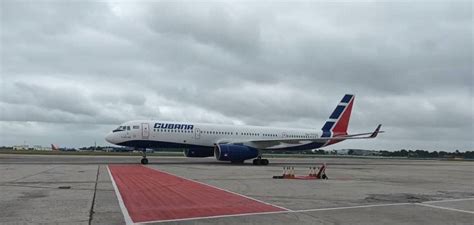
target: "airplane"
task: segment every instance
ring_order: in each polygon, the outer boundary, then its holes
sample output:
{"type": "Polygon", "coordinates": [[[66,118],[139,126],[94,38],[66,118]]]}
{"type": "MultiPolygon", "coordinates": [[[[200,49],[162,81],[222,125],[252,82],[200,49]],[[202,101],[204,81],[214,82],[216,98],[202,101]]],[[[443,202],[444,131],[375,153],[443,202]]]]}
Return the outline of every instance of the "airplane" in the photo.
{"type": "Polygon", "coordinates": [[[208,157],[213,156],[220,161],[229,161],[233,163],[242,163],[246,160],[253,159],[253,165],[269,165],[268,159],[262,158],[262,151],[269,150],[299,151],[320,148],[350,139],[368,139],[375,138],[380,133],[381,123],[373,132],[353,134],[348,134],[347,131],[355,96],[346,93],[320,131],[313,129],[302,129],[239,125],[230,125],[199,123],[189,123],[146,120],[137,120],[125,122],[105,136],[107,142],[118,145],[132,147],[143,152],[141,164],[149,164],[146,155],[146,148],[184,148],[184,156],[189,157],[208,157]]]}
{"type": "Polygon", "coordinates": [[[75,148],[68,148],[60,147],[59,145],[55,144],[51,144],[51,150],[54,151],[75,151],[79,150],[75,148]]]}
{"type": "Polygon", "coordinates": [[[60,150],[59,146],[55,144],[51,144],[51,147],[52,151],[60,151],[60,150]]]}

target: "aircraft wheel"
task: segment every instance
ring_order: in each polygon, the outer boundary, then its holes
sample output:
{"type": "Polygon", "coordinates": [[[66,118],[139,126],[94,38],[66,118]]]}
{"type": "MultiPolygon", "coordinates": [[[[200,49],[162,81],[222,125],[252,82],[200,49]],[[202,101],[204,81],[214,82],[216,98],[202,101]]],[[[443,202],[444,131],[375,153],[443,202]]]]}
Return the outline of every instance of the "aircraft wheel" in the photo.
{"type": "Polygon", "coordinates": [[[253,160],[253,165],[261,165],[262,162],[261,159],[257,159],[259,158],[253,160]]]}
{"type": "Polygon", "coordinates": [[[269,164],[269,160],[268,159],[264,159],[258,158],[253,160],[253,165],[267,165],[269,164]]]}
{"type": "Polygon", "coordinates": [[[145,165],[148,164],[148,159],[146,158],[142,158],[141,160],[141,164],[145,165]]]}

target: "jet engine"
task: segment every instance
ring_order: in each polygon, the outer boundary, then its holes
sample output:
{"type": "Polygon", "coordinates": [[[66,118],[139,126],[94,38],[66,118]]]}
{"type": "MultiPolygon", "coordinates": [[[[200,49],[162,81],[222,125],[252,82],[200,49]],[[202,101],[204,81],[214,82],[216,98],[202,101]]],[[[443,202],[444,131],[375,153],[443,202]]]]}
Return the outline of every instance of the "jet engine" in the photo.
{"type": "Polygon", "coordinates": [[[255,148],[250,147],[242,145],[230,144],[220,144],[216,146],[214,150],[214,154],[217,160],[224,161],[238,162],[242,162],[248,159],[256,158],[257,157],[259,153],[257,149],[255,148]]]}

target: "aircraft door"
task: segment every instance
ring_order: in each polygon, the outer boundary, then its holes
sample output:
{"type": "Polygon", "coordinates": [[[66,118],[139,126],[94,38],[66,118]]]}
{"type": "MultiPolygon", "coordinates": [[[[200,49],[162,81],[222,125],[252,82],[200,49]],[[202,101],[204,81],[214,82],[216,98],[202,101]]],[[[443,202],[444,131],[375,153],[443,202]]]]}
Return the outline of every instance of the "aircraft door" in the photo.
{"type": "Polygon", "coordinates": [[[195,133],[195,139],[200,139],[200,134],[201,132],[199,128],[195,128],[197,129],[194,129],[195,133]]]}
{"type": "Polygon", "coordinates": [[[149,137],[149,124],[147,123],[142,123],[142,139],[148,139],[149,137]]]}

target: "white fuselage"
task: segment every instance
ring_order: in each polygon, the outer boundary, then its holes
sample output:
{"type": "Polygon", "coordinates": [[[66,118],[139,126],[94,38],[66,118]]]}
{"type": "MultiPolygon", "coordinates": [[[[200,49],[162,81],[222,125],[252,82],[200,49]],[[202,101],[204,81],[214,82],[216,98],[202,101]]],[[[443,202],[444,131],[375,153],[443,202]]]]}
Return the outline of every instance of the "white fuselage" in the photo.
{"type": "MultiPolygon", "coordinates": [[[[140,143],[148,143],[145,147],[156,147],[160,148],[183,146],[193,146],[212,147],[217,144],[226,143],[250,143],[251,146],[259,149],[281,149],[307,145],[314,141],[310,141],[320,137],[321,132],[310,129],[295,129],[255,126],[233,125],[208,124],[204,123],[188,123],[142,120],[125,122],[118,128],[107,135],[106,140],[111,143],[119,145],[130,146],[140,146],[140,143]],[[251,142],[255,140],[275,140],[273,139],[288,140],[287,142],[270,145],[267,142],[264,146],[251,142]]],[[[319,142],[319,147],[323,146],[326,142],[319,142]]]]}

